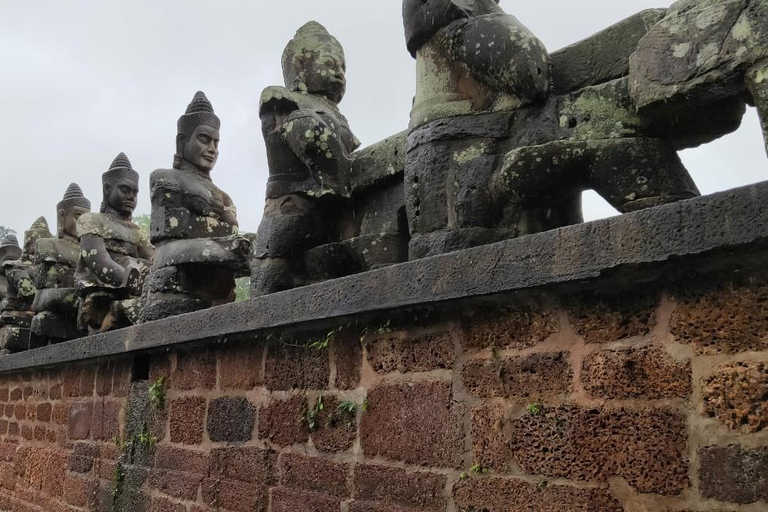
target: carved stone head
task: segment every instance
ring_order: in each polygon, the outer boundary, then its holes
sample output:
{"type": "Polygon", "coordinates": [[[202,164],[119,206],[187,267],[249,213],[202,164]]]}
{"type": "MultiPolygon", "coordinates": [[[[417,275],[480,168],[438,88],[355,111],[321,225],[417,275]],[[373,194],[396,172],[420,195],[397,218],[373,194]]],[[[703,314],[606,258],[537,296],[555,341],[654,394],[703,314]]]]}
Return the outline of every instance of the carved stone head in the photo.
{"type": "Polygon", "coordinates": [[[49,228],[47,221],[44,217],[40,217],[35,220],[28,230],[24,231],[24,244],[22,256],[21,258],[28,260],[34,255],[36,243],[38,239],[52,238],[53,236],[49,228]]]}
{"type": "Polygon", "coordinates": [[[285,48],[282,58],[283,75],[286,87],[293,91],[322,96],[335,103],[341,102],[346,91],[346,65],[343,47],[322,25],[314,21],[310,21],[301,27],[285,48]]]}
{"type": "Polygon", "coordinates": [[[76,223],[78,218],[83,214],[91,211],[91,204],[89,200],[85,198],[79,185],[75,183],[71,183],[67,189],[62,199],[57,205],[57,232],[58,238],[63,238],[68,237],[73,239],[77,239],[76,223]]]}
{"type": "Polygon", "coordinates": [[[21,257],[22,251],[19,245],[16,235],[10,234],[5,237],[0,243],[0,265],[6,261],[11,261],[19,259],[21,257]]]}
{"type": "Polygon", "coordinates": [[[180,117],[177,123],[176,151],[173,168],[182,169],[185,163],[204,172],[209,172],[214,168],[219,154],[218,147],[220,136],[220,120],[216,115],[210,102],[202,91],[198,91],[189,105],[184,115],[180,117]]]}
{"type": "Polygon", "coordinates": [[[113,161],[108,171],[102,174],[103,194],[103,199],[100,212],[105,213],[113,213],[129,221],[136,206],[139,189],[139,175],[132,167],[131,163],[125,154],[121,152],[113,161]]]}

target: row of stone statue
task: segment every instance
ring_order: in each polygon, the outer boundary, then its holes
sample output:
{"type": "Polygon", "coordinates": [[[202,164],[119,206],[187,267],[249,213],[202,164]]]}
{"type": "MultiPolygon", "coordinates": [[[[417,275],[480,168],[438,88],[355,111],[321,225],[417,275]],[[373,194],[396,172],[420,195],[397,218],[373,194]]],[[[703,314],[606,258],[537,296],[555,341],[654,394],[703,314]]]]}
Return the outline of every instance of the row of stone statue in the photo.
{"type": "Polygon", "coordinates": [[[491,0],[403,0],[403,16],[407,48],[416,60],[417,82],[409,129],[362,150],[338,107],[346,88],[344,51],[339,42],[315,21],[301,27],[282,55],[285,87],[268,87],[261,96],[260,113],[270,172],[264,216],[255,239],[239,235],[235,206],[229,196],[213,184],[210,176],[218,157],[220,121],[204,93],[198,92],[179,121],[173,167],[154,171],[149,179],[152,207],[149,237],[131,222],[140,177],[121,153],[103,176],[103,203],[96,214],[73,183],[58,206],[56,238],[41,219],[25,234],[23,250],[11,237],[0,246],[2,310],[0,317],[0,349],[14,351],[214,306],[234,300],[235,277],[251,275],[253,297],[397,263],[552,229],[581,221],[580,194],[593,188],[622,213],[698,196],[698,191],[676,151],[708,142],[738,128],[748,103],[756,106],[768,134],[768,0],[681,0],[667,9],[646,10],[552,55],[530,31],[491,0]]]}

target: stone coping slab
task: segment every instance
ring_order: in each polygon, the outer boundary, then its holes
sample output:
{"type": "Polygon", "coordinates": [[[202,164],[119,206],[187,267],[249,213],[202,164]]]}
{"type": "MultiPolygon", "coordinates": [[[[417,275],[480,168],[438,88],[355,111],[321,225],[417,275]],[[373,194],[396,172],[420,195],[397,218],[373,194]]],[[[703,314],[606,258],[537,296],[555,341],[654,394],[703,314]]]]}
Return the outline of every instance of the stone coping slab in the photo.
{"type": "Polygon", "coordinates": [[[489,296],[581,281],[640,267],[653,267],[672,259],[698,256],[718,251],[743,250],[768,246],[768,181],[757,184],[607,219],[572,226],[494,244],[406,263],[348,277],[132,327],[3,357],[0,361],[0,373],[164,348],[200,341],[219,341],[247,333],[405,308],[411,308],[475,297],[489,296]]]}

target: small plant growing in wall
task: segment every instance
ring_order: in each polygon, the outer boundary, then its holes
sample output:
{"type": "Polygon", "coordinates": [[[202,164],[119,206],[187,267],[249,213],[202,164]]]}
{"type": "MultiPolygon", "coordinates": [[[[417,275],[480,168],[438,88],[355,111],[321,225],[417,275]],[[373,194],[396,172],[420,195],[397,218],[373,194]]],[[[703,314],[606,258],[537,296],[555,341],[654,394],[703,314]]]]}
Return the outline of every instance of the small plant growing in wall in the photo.
{"type": "Polygon", "coordinates": [[[470,473],[473,474],[486,474],[489,470],[483,466],[479,463],[475,463],[470,469],[470,473]]]}
{"type": "Polygon", "coordinates": [[[541,414],[542,410],[542,408],[541,404],[537,403],[530,403],[532,404],[528,404],[526,408],[529,414],[533,416],[537,416],[541,414]]]}
{"type": "Polygon", "coordinates": [[[308,426],[309,430],[314,430],[317,425],[317,416],[320,412],[324,410],[323,396],[319,396],[313,406],[308,408],[305,416],[305,420],[308,426]]]}
{"type": "Polygon", "coordinates": [[[160,410],[165,409],[166,400],[165,377],[160,377],[156,382],[149,386],[148,393],[150,402],[155,409],[160,410]]]}

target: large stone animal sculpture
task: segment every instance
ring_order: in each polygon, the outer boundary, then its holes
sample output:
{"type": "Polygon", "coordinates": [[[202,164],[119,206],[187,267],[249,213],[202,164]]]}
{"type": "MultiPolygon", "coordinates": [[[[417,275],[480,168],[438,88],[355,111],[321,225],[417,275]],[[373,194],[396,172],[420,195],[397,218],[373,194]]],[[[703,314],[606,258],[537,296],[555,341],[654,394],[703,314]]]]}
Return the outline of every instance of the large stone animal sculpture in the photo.
{"type": "Polygon", "coordinates": [[[102,176],[103,196],[100,213],[83,213],[76,222],[77,232],[80,245],[80,253],[74,277],[75,287],[80,298],[78,325],[80,329],[90,334],[117,329],[136,323],[139,316],[138,302],[154,251],[147,234],[131,221],[139,190],[139,176],[124,153],[120,153],[102,176]]]}
{"type": "Polygon", "coordinates": [[[177,124],[176,153],[172,169],[160,169],[153,172],[150,178],[150,189],[152,202],[151,225],[151,241],[157,248],[142,303],[142,321],[151,321],[235,301],[235,278],[248,273],[248,255],[250,251],[250,240],[238,234],[237,211],[230,196],[213,184],[211,174],[219,156],[220,121],[204,93],[198,91],[177,124]]]}

